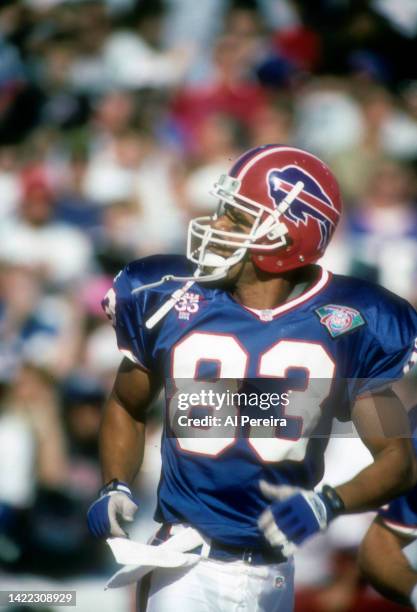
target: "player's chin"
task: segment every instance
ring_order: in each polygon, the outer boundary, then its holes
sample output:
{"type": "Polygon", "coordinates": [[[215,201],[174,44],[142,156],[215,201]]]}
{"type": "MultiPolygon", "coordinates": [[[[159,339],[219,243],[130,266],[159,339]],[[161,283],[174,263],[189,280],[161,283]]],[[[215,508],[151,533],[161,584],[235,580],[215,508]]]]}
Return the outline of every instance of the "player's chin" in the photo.
{"type": "MultiPolygon", "coordinates": [[[[245,256],[242,260],[229,267],[226,274],[222,279],[211,282],[209,285],[214,287],[229,288],[235,284],[240,274],[247,257],[245,256]]],[[[224,249],[213,247],[209,248],[209,252],[221,257],[226,260],[233,255],[234,251],[233,249],[224,249]]],[[[215,273],[222,266],[209,266],[207,265],[203,267],[204,273],[208,274],[215,273]]]]}
{"type": "Polygon", "coordinates": [[[245,260],[243,260],[233,265],[228,269],[225,277],[219,281],[219,285],[223,288],[232,289],[236,284],[241,276],[243,269],[245,265],[245,260]]]}
{"type": "MultiPolygon", "coordinates": [[[[218,279],[210,281],[204,283],[206,287],[215,288],[224,288],[230,286],[230,281],[228,277],[229,275],[229,270],[224,278],[218,279]]],[[[218,272],[218,268],[214,267],[204,266],[202,269],[203,273],[209,275],[218,272]]]]}

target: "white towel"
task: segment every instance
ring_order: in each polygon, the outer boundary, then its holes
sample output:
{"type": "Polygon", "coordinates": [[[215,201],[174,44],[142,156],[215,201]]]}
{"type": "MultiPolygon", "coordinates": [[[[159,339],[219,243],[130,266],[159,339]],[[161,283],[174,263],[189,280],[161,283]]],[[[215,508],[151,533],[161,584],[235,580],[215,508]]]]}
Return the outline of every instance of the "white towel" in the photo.
{"type": "Polygon", "coordinates": [[[201,555],[186,552],[206,543],[200,533],[191,527],[177,526],[181,528],[170,539],[157,546],[149,545],[123,538],[110,538],[106,540],[110,547],[117,562],[124,566],[107,581],[106,588],[116,588],[136,582],[145,575],[156,567],[171,568],[186,567],[194,565],[200,561],[201,555]]]}

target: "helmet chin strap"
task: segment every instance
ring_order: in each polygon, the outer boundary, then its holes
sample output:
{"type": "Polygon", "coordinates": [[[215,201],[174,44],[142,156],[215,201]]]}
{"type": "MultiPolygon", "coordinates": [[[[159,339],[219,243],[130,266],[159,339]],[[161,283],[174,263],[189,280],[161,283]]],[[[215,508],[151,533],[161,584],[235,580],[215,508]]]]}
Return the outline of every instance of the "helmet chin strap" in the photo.
{"type": "MultiPolygon", "coordinates": [[[[183,287],[174,291],[171,296],[145,323],[146,329],[152,329],[175,305],[192,286],[196,281],[206,283],[213,282],[224,279],[227,275],[230,268],[241,261],[247,252],[249,245],[240,247],[228,257],[214,253],[207,248],[211,237],[211,232],[207,232],[200,247],[201,259],[199,257],[199,264],[193,276],[185,277],[180,277],[173,275],[166,275],[156,282],[141,286],[133,290],[132,293],[138,293],[146,289],[157,287],[168,281],[185,282],[183,287]],[[206,268],[212,269],[212,273],[203,273],[206,268]]],[[[300,180],[286,196],[267,220],[257,230],[257,240],[267,235],[272,239],[280,236],[283,238],[287,231],[286,225],[280,222],[280,217],[288,208],[305,186],[300,180]]]]}
{"type": "Polygon", "coordinates": [[[204,254],[202,261],[196,272],[199,282],[209,282],[215,280],[219,280],[226,277],[230,268],[241,261],[247,252],[247,247],[240,247],[233,254],[228,257],[221,256],[208,250],[204,254]],[[209,274],[203,274],[203,268],[213,268],[213,272],[209,274]]]}
{"type": "Polygon", "coordinates": [[[193,276],[187,277],[183,277],[172,275],[165,275],[159,281],[138,287],[131,292],[138,293],[144,290],[160,286],[166,282],[185,282],[184,286],[174,291],[169,299],[161,305],[162,306],[145,321],[145,327],[150,330],[166,315],[192,286],[196,282],[212,282],[220,280],[226,277],[230,267],[242,260],[247,250],[246,248],[240,248],[228,258],[209,252],[205,252],[203,263],[198,267],[193,276]],[[208,274],[203,273],[203,267],[209,267],[214,268],[213,272],[208,274]]]}

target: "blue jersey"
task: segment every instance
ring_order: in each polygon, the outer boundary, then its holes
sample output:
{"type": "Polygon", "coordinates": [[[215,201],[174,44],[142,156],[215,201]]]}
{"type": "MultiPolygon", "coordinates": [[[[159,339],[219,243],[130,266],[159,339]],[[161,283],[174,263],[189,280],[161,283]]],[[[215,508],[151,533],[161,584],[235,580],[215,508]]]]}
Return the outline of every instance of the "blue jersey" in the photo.
{"type": "MultiPolygon", "coordinates": [[[[399,534],[413,538],[417,537],[417,487],[415,487],[406,494],[396,498],[389,505],[382,508],[379,512],[379,516],[383,519],[384,523],[399,534]]],[[[409,413],[411,428],[413,436],[413,444],[415,453],[417,454],[417,404],[409,413]]]]}
{"type": "MultiPolygon", "coordinates": [[[[154,326],[149,329],[149,321],[184,283],[170,281],[157,285],[163,275],[189,276],[192,271],[186,258],[178,256],[154,256],[137,261],[127,266],[117,277],[103,305],[114,323],[119,348],[127,357],[168,384],[166,416],[162,441],[162,470],[158,493],[157,521],[190,523],[207,536],[230,545],[258,548],[264,544],[256,520],[268,504],[259,491],[259,479],[274,483],[287,483],[312,489],[323,475],[323,455],[332,418],[349,420],[351,408],[358,395],[369,393],[401,377],[414,360],[417,334],[417,314],[408,303],[380,287],[355,279],[332,275],[318,267],[316,280],[305,292],[273,309],[260,311],[242,306],[228,291],[195,282],[154,326]],[[282,401],[274,410],[274,415],[283,419],[268,426],[242,422],[246,407],[228,405],[226,414],[231,417],[226,429],[216,435],[213,422],[209,422],[198,437],[188,435],[179,426],[178,411],[179,381],[202,380],[215,392],[222,380],[250,381],[272,382],[292,394],[290,403],[282,401]],[[307,406],[300,412],[304,397],[308,397],[307,406]],[[289,373],[294,377],[288,384],[289,373]]],[[[184,413],[185,417],[208,413],[194,403],[184,413]]],[[[211,416],[217,412],[209,406],[211,416]]]]}

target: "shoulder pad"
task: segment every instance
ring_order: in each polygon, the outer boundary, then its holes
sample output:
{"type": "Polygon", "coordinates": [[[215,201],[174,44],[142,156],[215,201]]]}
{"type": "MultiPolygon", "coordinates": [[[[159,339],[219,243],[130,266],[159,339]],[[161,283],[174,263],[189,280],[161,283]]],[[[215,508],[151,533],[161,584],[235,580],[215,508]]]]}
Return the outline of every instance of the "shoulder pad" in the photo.
{"type": "Polygon", "coordinates": [[[168,281],[156,286],[151,286],[167,275],[179,276],[179,277],[192,275],[193,269],[191,264],[184,256],[172,255],[158,255],[140,259],[130,263],[118,273],[113,282],[113,286],[108,292],[102,302],[103,309],[114,326],[116,326],[117,312],[137,306],[142,318],[145,312],[151,312],[178,288],[184,284],[179,281],[168,281]]]}
{"type": "Polygon", "coordinates": [[[367,332],[372,336],[389,352],[396,349],[400,345],[410,344],[410,340],[417,336],[417,314],[413,307],[404,299],[377,284],[363,280],[334,274],[334,298],[341,304],[352,307],[358,310],[365,320],[367,332]]]}
{"type": "MultiPolygon", "coordinates": [[[[128,264],[120,274],[125,274],[129,279],[131,292],[142,286],[157,282],[163,277],[167,275],[174,275],[179,277],[192,275],[194,269],[192,265],[185,256],[177,255],[157,255],[140,259],[128,264]]],[[[161,291],[166,292],[168,288],[172,292],[174,284],[170,282],[161,287],[161,291]]],[[[117,283],[118,275],[115,280],[117,283]]]]}

